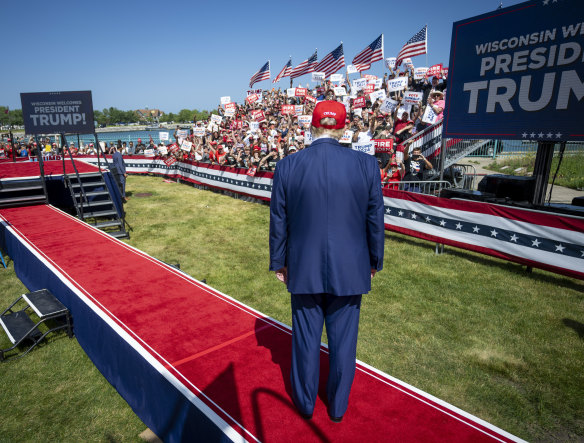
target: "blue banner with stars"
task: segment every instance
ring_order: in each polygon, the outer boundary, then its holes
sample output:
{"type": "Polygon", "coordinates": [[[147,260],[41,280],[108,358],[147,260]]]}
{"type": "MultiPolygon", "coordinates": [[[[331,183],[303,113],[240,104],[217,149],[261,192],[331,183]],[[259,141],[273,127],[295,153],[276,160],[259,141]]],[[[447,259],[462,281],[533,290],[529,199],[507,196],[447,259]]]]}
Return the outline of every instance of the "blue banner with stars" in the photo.
{"type": "Polygon", "coordinates": [[[584,127],[582,123],[584,108],[584,0],[538,0],[522,3],[454,23],[452,35],[443,136],[452,138],[513,139],[547,141],[584,140],[584,127]]]}

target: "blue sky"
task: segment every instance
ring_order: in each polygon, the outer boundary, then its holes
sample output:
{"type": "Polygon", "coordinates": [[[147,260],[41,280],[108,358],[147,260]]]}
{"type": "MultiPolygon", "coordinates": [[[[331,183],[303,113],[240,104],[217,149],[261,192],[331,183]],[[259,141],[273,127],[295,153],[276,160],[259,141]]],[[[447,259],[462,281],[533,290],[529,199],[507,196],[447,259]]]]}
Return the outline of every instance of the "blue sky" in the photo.
{"type": "MultiPolygon", "coordinates": [[[[385,57],[395,56],[406,41],[427,23],[429,54],[413,58],[414,66],[429,66],[436,63],[448,64],[452,26],[453,22],[496,9],[500,0],[396,1],[362,2],[348,1],[298,0],[294,2],[265,1],[245,2],[220,2],[129,0],[88,2],[79,0],[6,2],[5,1],[2,8],[4,43],[3,48],[4,62],[0,74],[0,106],[20,107],[20,92],[91,90],[95,109],[113,106],[124,110],[148,107],[176,113],[182,109],[211,109],[216,107],[221,96],[228,95],[240,103],[244,99],[250,78],[269,58],[273,79],[292,55],[293,66],[304,60],[318,47],[319,60],[343,41],[346,64],[380,34],[384,34],[385,57]]],[[[377,62],[368,73],[383,76],[383,63],[377,62]]],[[[254,88],[272,88],[271,80],[256,84],[254,88]]],[[[308,75],[297,79],[303,86],[311,82],[308,75]]],[[[290,79],[283,79],[276,85],[286,89],[290,79]]],[[[503,6],[511,6],[521,1],[503,0],[503,6]]]]}

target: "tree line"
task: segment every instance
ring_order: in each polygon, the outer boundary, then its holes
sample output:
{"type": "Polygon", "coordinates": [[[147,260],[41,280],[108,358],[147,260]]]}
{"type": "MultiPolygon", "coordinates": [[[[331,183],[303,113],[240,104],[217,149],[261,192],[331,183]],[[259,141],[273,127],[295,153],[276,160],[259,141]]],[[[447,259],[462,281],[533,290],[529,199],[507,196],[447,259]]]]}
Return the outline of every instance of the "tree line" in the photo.
{"type": "MultiPolygon", "coordinates": [[[[176,114],[171,112],[165,113],[158,118],[150,113],[143,116],[136,111],[131,110],[125,111],[113,107],[101,110],[94,110],[94,120],[98,126],[106,126],[121,123],[152,123],[156,121],[165,122],[175,122],[179,123],[203,120],[207,120],[212,112],[205,110],[200,111],[196,109],[191,110],[187,109],[182,109],[176,114]]],[[[0,126],[6,126],[11,125],[16,126],[20,126],[24,124],[22,110],[18,109],[10,110],[4,106],[0,106],[0,126]]]]}

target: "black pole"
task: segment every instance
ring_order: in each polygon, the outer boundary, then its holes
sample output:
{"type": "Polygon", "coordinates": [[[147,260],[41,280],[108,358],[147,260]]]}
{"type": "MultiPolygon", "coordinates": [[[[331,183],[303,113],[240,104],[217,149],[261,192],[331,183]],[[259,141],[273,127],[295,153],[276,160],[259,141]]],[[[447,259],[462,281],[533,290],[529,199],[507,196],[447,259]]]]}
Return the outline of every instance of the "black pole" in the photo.
{"type": "Polygon", "coordinates": [[[532,200],[533,205],[543,205],[545,201],[545,197],[546,193],[554,150],[554,142],[540,141],[538,145],[533,174],[534,179],[535,177],[534,194],[532,200]]]}
{"type": "Polygon", "coordinates": [[[35,140],[37,147],[37,158],[39,163],[39,167],[40,171],[41,181],[45,195],[45,199],[47,204],[49,203],[48,198],[48,194],[46,186],[45,176],[44,169],[44,165],[42,155],[42,150],[40,149],[40,145],[38,139],[38,135],[35,134],[35,140]]]}
{"type": "Polygon", "coordinates": [[[11,129],[9,129],[10,138],[10,142],[12,154],[13,162],[16,162],[15,152],[13,135],[11,129]]]}

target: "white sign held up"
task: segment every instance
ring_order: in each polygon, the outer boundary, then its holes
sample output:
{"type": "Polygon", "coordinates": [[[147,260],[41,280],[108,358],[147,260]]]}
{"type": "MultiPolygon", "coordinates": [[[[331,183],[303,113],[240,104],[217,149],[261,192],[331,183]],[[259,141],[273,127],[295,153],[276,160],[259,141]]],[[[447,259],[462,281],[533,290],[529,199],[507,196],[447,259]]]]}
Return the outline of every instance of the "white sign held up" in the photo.
{"type": "Polygon", "coordinates": [[[347,143],[345,144],[351,143],[354,132],[354,131],[349,130],[345,130],[344,134],[343,135],[339,140],[340,143],[347,143]]]}
{"type": "Polygon", "coordinates": [[[221,105],[224,105],[231,102],[231,100],[230,96],[224,96],[220,98],[220,101],[221,105]]]}
{"type": "Polygon", "coordinates": [[[216,114],[212,114],[211,117],[211,123],[217,124],[217,125],[221,124],[222,120],[222,117],[216,114]]]}
{"type": "Polygon", "coordinates": [[[347,65],[347,74],[351,74],[359,72],[354,65],[350,64],[351,65],[347,65]]]}
{"type": "Polygon", "coordinates": [[[379,109],[382,113],[388,114],[393,113],[398,104],[398,102],[390,98],[386,98],[383,102],[379,109]]]}
{"type": "Polygon", "coordinates": [[[371,141],[370,142],[352,143],[352,149],[358,151],[373,155],[375,154],[375,143],[371,141]]]}
{"type": "Polygon", "coordinates": [[[387,68],[392,70],[395,69],[396,59],[395,57],[390,57],[392,58],[385,58],[385,64],[387,68]]]}
{"type": "Polygon", "coordinates": [[[334,90],[335,95],[338,96],[343,96],[347,95],[347,93],[344,87],[335,87],[334,90]]]}
{"type": "Polygon", "coordinates": [[[295,97],[296,88],[288,88],[287,91],[287,96],[290,97],[295,97]]]}
{"type": "Polygon", "coordinates": [[[321,82],[325,80],[326,73],[324,72],[313,72],[312,75],[312,81],[315,82],[321,82]]]}
{"type": "Polygon", "coordinates": [[[399,77],[394,79],[388,80],[387,85],[388,83],[388,91],[391,92],[401,90],[406,88],[408,84],[408,78],[406,77],[399,77]]]}
{"type": "Polygon", "coordinates": [[[364,89],[368,83],[368,79],[364,78],[361,78],[353,80],[352,85],[352,89],[356,91],[358,91],[364,89]]]}
{"type": "Polygon", "coordinates": [[[423,95],[423,93],[421,92],[406,91],[404,95],[402,103],[407,104],[418,104],[422,101],[423,95]]]}
{"type": "Polygon", "coordinates": [[[343,75],[341,74],[331,74],[330,78],[331,82],[339,82],[343,81],[343,75]]]}
{"type": "Polygon", "coordinates": [[[384,100],[386,99],[386,95],[385,90],[378,90],[373,92],[369,95],[372,102],[373,102],[379,99],[384,100]]]}
{"type": "Polygon", "coordinates": [[[429,124],[435,124],[438,118],[437,114],[434,112],[431,106],[426,106],[426,108],[421,121],[429,124]]]}
{"type": "Polygon", "coordinates": [[[418,80],[423,79],[424,79],[428,70],[428,68],[426,67],[419,67],[414,69],[414,79],[418,80]]]}
{"type": "Polygon", "coordinates": [[[167,132],[159,132],[159,139],[162,141],[168,141],[169,139],[169,133],[167,132]]]}

